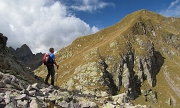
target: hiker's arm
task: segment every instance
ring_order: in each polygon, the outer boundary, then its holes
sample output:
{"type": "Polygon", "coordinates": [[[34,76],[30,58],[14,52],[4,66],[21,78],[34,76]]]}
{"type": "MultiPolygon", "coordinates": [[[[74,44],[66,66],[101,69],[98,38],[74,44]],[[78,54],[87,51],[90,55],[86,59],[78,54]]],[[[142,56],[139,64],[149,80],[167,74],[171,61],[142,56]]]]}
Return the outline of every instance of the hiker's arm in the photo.
{"type": "Polygon", "coordinates": [[[55,59],[53,59],[54,63],[57,67],[58,69],[59,65],[56,63],[55,59]]]}

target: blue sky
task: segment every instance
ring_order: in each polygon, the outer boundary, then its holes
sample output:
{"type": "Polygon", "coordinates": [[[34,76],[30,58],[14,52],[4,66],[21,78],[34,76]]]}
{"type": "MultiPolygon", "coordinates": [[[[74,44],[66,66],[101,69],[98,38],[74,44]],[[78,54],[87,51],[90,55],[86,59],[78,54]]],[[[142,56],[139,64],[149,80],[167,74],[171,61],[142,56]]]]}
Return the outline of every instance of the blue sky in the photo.
{"type": "Polygon", "coordinates": [[[180,0],[0,0],[0,32],[9,38],[8,39],[7,46],[11,46],[15,49],[19,47],[24,44],[28,45],[34,53],[43,52],[43,53],[48,51],[49,47],[54,47],[56,51],[57,51],[66,46],[72,43],[77,37],[95,33],[100,30],[107,27],[117,23],[118,22],[127,15],[141,9],[146,9],[160,14],[167,17],[171,16],[176,17],[180,17],[180,0]]]}
{"type": "MultiPolygon", "coordinates": [[[[126,15],[134,12],[138,10],[145,9],[155,12],[156,12],[165,16],[174,16],[178,17],[180,16],[180,12],[178,14],[174,13],[180,11],[180,6],[179,0],[156,0],[100,0],[91,0],[95,2],[93,3],[89,3],[93,5],[91,9],[85,8],[87,9],[81,9],[81,10],[70,8],[69,10],[77,16],[75,17],[79,17],[80,18],[92,26],[94,26],[94,25],[100,29],[110,26],[116,23],[126,16],[126,15]],[[98,5],[102,4],[100,3],[105,3],[107,4],[103,6],[105,7],[100,8],[98,5]],[[95,9],[96,6],[97,9],[95,9]],[[94,9],[93,7],[94,6],[94,9]]],[[[71,1],[73,0],[63,0],[61,1],[66,1],[65,4],[70,7],[72,6],[71,1]]],[[[86,5],[81,2],[81,3],[77,4],[73,4],[79,7],[86,5]]],[[[84,0],[87,1],[89,0],[84,0]]]]}

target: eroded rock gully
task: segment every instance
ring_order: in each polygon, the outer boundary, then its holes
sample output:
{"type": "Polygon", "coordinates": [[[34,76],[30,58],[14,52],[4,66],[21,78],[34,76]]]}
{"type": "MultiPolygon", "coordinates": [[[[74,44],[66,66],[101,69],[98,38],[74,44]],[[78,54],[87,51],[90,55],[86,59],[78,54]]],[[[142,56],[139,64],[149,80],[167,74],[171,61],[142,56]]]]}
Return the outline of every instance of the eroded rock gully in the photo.
{"type": "Polygon", "coordinates": [[[108,88],[109,92],[113,95],[116,95],[121,88],[125,88],[126,91],[131,98],[131,99],[135,99],[137,97],[141,94],[141,90],[140,88],[142,84],[146,79],[148,83],[151,87],[157,86],[156,85],[156,76],[160,69],[163,64],[164,60],[164,59],[160,53],[154,50],[154,48],[153,43],[150,44],[147,51],[147,55],[141,56],[143,55],[136,55],[134,50],[131,44],[129,42],[127,45],[127,49],[125,52],[125,53],[119,55],[119,60],[115,62],[113,66],[112,63],[110,64],[108,64],[111,59],[113,60],[113,56],[110,56],[106,58],[106,60],[100,62],[102,73],[103,71],[102,79],[104,79],[104,83],[108,88]],[[111,71],[108,71],[108,66],[111,67],[111,71]],[[135,68],[136,66],[136,70],[135,68]]]}

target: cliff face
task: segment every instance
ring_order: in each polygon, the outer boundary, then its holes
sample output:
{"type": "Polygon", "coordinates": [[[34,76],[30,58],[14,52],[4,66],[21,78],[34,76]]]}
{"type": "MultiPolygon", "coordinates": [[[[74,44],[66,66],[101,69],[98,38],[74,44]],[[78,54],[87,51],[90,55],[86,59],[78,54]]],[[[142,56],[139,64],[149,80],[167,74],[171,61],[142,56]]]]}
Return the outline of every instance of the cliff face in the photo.
{"type": "Polygon", "coordinates": [[[5,51],[6,43],[8,39],[5,35],[4,37],[2,33],[0,33],[0,52],[3,52],[4,49],[5,51]]]}
{"type": "Polygon", "coordinates": [[[6,47],[6,43],[8,38],[1,33],[0,34],[1,34],[0,37],[1,40],[0,47],[1,45],[0,50],[0,71],[4,73],[8,73],[16,76],[17,77],[21,77],[21,79],[27,80],[27,81],[32,83],[36,80],[35,79],[34,80],[35,76],[33,72],[29,71],[29,69],[27,69],[25,65],[22,63],[15,57],[10,54],[9,49],[10,48],[6,47]]]}
{"type": "MultiPolygon", "coordinates": [[[[103,92],[105,96],[113,95],[112,96],[123,93],[127,93],[130,99],[134,100],[134,103],[150,105],[156,107],[166,107],[167,105],[170,107],[179,107],[180,99],[179,92],[180,94],[180,78],[179,74],[180,64],[180,57],[179,59],[180,51],[180,18],[167,18],[158,14],[145,10],[141,10],[126,16],[123,20],[114,25],[104,29],[94,34],[77,38],[72,44],[62,49],[56,53],[56,59],[60,67],[57,71],[56,78],[57,76],[56,84],[61,87],[70,90],[78,90],[86,94],[93,94],[97,96],[102,95],[103,92]]],[[[45,68],[46,67],[42,66],[34,72],[39,76],[45,77],[45,68]]]]}
{"type": "Polygon", "coordinates": [[[34,70],[37,69],[41,64],[42,66],[42,62],[43,54],[41,53],[33,54],[30,48],[25,44],[23,45],[19,48],[16,49],[16,50],[11,47],[9,47],[9,50],[12,55],[13,55],[22,62],[26,65],[26,68],[27,66],[30,70],[34,70]]]}
{"type": "Polygon", "coordinates": [[[17,57],[17,58],[25,63],[28,63],[30,58],[31,60],[33,56],[33,54],[29,47],[25,44],[23,45],[19,48],[18,47],[15,51],[11,46],[10,49],[10,53],[12,49],[12,54],[17,57]]]}

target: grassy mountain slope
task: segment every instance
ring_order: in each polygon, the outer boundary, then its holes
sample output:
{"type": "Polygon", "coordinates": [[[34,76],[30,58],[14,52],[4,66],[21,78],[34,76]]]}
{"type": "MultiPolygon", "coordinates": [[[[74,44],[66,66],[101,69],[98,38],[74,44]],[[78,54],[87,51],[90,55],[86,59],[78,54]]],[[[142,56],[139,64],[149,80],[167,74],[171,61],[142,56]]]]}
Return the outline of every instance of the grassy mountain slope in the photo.
{"type": "MultiPolygon", "coordinates": [[[[103,84],[102,78],[103,74],[102,68],[99,64],[102,60],[109,66],[105,69],[112,75],[112,78],[116,86],[119,79],[116,77],[119,75],[117,71],[126,54],[133,53],[134,57],[133,62],[134,63],[132,67],[134,74],[138,76],[141,70],[139,66],[139,58],[145,58],[149,55],[149,51],[151,44],[155,51],[155,60],[157,60],[157,63],[162,63],[162,66],[159,67],[158,71],[155,76],[156,82],[155,86],[152,86],[147,78],[141,82],[140,91],[149,91],[156,92],[157,100],[154,100],[148,97],[147,101],[142,93],[132,101],[136,104],[143,104],[150,105],[156,107],[180,107],[180,55],[180,19],[171,17],[167,18],[156,13],[145,10],[140,10],[128,15],[118,23],[114,25],[104,29],[94,34],[77,38],[72,44],[62,49],[56,53],[56,59],[60,67],[56,72],[57,79],[55,84],[61,87],[69,89],[83,90],[85,92],[92,93],[96,88],[100,91],[105,91],[109,88],[103,84]]],[[[45,66],[42,66],[34,72],[39,76],[45,78],[47,71],[45,66]]],[[[126,81],[123,86],[123,83],[118,90],[118,94],[124,92],[129,88],[125,86],[127,83],[126,81]]],[[[127,68],[123,68],[123,74],[124,76],[127,68]]],[[[145,64],[142,65],[146,66],[145,64]]]]}

